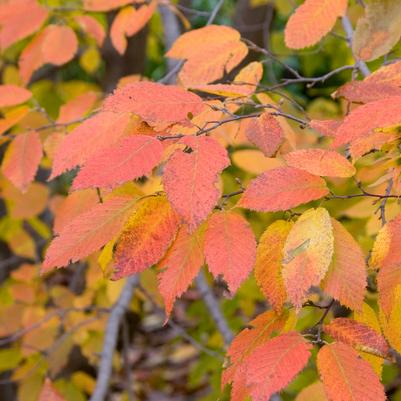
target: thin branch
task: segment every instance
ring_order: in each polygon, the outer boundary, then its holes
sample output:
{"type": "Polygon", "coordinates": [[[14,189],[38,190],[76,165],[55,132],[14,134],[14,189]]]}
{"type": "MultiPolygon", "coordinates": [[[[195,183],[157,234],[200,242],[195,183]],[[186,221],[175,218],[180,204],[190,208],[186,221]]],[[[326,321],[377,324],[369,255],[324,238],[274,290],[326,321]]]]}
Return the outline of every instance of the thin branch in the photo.
{"type": "Polygon", "coordinates": [[[116,347],[120,324],[129,305],[135,288],[139,283],[139,277],[136,275],[128,278],[124,287],[123,288],[117,301],[112,308],[107,324],[105,333],[102,353],[96,383],[95,389],[89,401],[104,401],[107,395],[112,369],[112,361],[114,352],[116,347]]]}
{"type": "Polygon", "coordinates": [[[227,321],[224,316],[222,312],[218,301],[215,297],[212,291],[207,282],[204,271],[202,269],[198,275],[196,279],[196,284],[205,303],[217,327],[223,338],[226,345],[229,345],[232,341],[234,336],[233,333],[229,327],[227,321]]]}
{"type": "Polygon", "coordinates": [[[386,223],[386,205],[390,195],[393,185],[393,179],[390,179],[388,182],[387,188],[386,189],[385,196],[380,203],[380,205],[378,209],[380,212],[380,219],[383,227],[386,223]]]}

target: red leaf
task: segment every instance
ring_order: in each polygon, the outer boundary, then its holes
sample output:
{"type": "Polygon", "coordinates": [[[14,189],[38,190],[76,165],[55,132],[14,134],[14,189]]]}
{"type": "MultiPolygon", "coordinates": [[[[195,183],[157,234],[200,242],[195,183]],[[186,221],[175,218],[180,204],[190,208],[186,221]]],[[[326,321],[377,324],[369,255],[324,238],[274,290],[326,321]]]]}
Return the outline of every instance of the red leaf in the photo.
{"type": "Polygon", "coordinates": [[[355,167],[344,157],[335,151],[331,151],[322,149],[304,149],[291,152],[285,155],[284,158],[289,166],[304,170],[314,175],[334,177],[352,177],[356,172],[355,167]]]}
{"type": "Polygon", "coordinates": [[[121,229],[126,219],[136,200],[128,197],[118,197],[110,199],[103,203],[98,204],[91,209],[84,213],[79,215],[63,228],[58,236],[54,238],[46,252],[46,257],[41,270],[45,273],[55,267],[61,267],[84,258],[100,248],[117,235],[121,229]]]}
{"type": "Polygon", "coordinates": [[[245,132],[248,139],[254,144],[261,149],[265,156],[269,157],[273,156],[283,141],[284,137],[284,134],[280,124],[269,112],[264,112],[259,118],[250,120],[245,123],[245,132]]]}
{"type": "Polygon", "coordinates": [[[54,387],[49,379],[46,379],[42,388],[41,392],[39,396],[39,401],[65,401],[65,400],[58,392],[54,387]]]}
{"type": "Polygon", "coordinates": [[[48,17],[48,11],[45,7],[41,6],[37,0],[5,0],[0,5],[0,24],[1,28],[0,33],[0,47],[2,51],[22,39],[36,32],[42,25],[48,17]]]}
{"type": "Polygon", "coordinates": [[[347,7],[347,0],[306,0],[303,4],[297,8],[295,12],[289,19],[285,29],[285,42],[288,47],[294,49],[300,49],[314,45],[320,41],[325,35],[331,31],[335,24],[337,19],[345,14],[347,7]]]}
{"type": "Polygon", "coordinates": [[[168,198],[175,209],[188,225],[191,232],[206,218],[216,204],[220,196],[220,191],[215,187],[218,180],[218,174],[229,165],[229,161],[226,150],[213,138],[201,136],[203,137],[186,137],[179,142],[191,149],[187,152],[180,150],[175,151],[166,164],[163,179],[163,184],[167,194],[168,198]]]}
{"type": "Polygon", "coordinates": [[[160,261],[173,241],[179,228],[179,220],[177,215],[174,211],[165,197],[153,196],[142,200],[139,204],[137,209],[127,222],[117,244],[115,255],[115,271],[114,278],[117,279],[140,272],[160,261]]]}
{"type": "Polygon", "coordinates": [[[95,155],[88,159],[76,177],[73,183],[73,189],[82,189],[92,187],[98,187],[102,188],[115,186],[134,179],[149,175],[154,167],[158,165],[162,157],[163,149],[161,142],[152,137],[143,135],[134,135],[123,139],[116,144],[95,154],[95,155]]]}
{"type": "Polygon", "coordinates": [[[150,123],[175,123],[188,121],[189,118],[201,112],[203,108],[203,104],[200,97],[177,86],[168,86],[157,83],[143,81],[129,84],[116,90],[105,101],[103,105],[103,110],[115,112],[129,112],[137,114],[146,121],[150,123]]]}
{"type": "Polygon", "coordinates": [[[70,133],[65,138],[58,148],[54,156],[52,172],[49,179],[52,179],[67,170],[73,169],[77,166],[82,164],[97,152],[114,144],[123,136],[128,125],[130,118],[128,113],[101,112],[84,122],[70,133]]]}
{"type": "Polygon", "coordinates": [[[359,245],[347,230],[337,221],[332,219],[333,232],[334,236],[334,252],[333,259],[322,285],[323,289],[334,298],[338,300],[344,305],[352,309],[357,310],[361,309],[366,290],[367,278],[366,264],[364,255],[359,245]]]}
{"type": "Polygon", "coordinates": [[[297,332],[291,332],[281,335],[270,340],[265,344],[255,349],[249,358],[247,364],[247,383],[251,388],[252,399],[255,401],[266,401],[275,393],[285,388],[306,365],[309,359],[310,355],[311,344],[307,343],[303,337],[297,332]]]}
{"type": "Polygon", "coordinates": [[[254,266],[256,254],[256,241],[253,233],[247,221],[241,216],[232,212],[216,212],[209,218],[206,229],[204,249],[206,259],[209,269],[215,277],[222,274],[229,287],[230,292],[234,293],[249,274],[254,266]]]}
{"type": "Polygon", "coordinates": [[[14,85],[0,85],[0,107],[7,107],[17,105],[25,102],[32,97],[32,93],[28,90],[24,88],[14,85]]]}
{"type": "Polygon", "coordinates": [[[166,269],[159,274],[159,290],[164,299],[166,311],[166,319],[168,319],[172,310],[175,299],[183,294],[190,285],[204,262],[204,256],[202,250],[202,233],[189,234],[186,227],[183,225],[180,229],[174,242],[163,259],[159,262],[159,268],[166,269]]]}
{"type": "Polygon", "coordinates": [[[65,104],[60,108],[59,115],[57,121],[58,124],[64,124],[73,122],[81,118],[92,109],[94,105],[98,98],[98,94],[94,92],[86,92],[71,100],[65,104]]]}
{"type": "Polygon", "coordinates": [[[128,7],[121,9],[113,21],[110,32],[110,36],[113,46],[120,54],[124,54],[127,46],[127,41],[126,37],[131,37],[141,30],[148,22],[152,16],[157,4],[154,0],[149,5],[145,4],[138,8],[128,7]]]}
{"type": "Polygon", "coordinates": [[[42,157],[42,146],[38,132],[32,131],[27,133],[17,135],[13,140],[7,149],[2,164],[1,169],[5,177],[6,177],[18,188],[23,192],[25,192],[35,176],[42,157]]]}
{"type": "Polygon", "coordinates": [[[364,360],[348,345],[341,343],[334,343],[322,347],[319,352],[317,358],[317,365],[326,393],[331,401],[385,401],[384,389],[378,377],[373,370],[369,363],[364,360]]]}
{"type": "Polygon", "coordinates": [[[359,107],[354,110],[345,118],[343,123],[339,128],[335,139],[333,143],[333,147],[337,147],[350,142],[367,135],[373,130],[377,128],[383,128],[392,126],[401,123],[401,96],[394,96],[375,101],[359,107]]]}
{"type": "Polygon", "coordinates": [[[338,318],[331,321],[329,325],[324,325],[324,331],[334,339],[352,346],[360,351],[367,352],[385,358],[389,352],[389,348],[384,338],[372,328],[362,323],[357,322],[354,320],[346,318],[338,318]]]}
{"type": "Polygon", "coordinates": [[[290,167],[283,167],[267,171],[251,181],[238,205],[242,207],[254,210],[268,212],[287,210],[300,205],[323,197],[329,193],[328,189],[325,182],[322,178],[312,175],[302,170],[290,167]]]}
{"type": "Polygon", "coordinates": [[[309,126],[321,134],[325,136],[331,137],[335,137],[338,128],[341,124],[341,120],[312,120],[309,122],[309,126]]]}

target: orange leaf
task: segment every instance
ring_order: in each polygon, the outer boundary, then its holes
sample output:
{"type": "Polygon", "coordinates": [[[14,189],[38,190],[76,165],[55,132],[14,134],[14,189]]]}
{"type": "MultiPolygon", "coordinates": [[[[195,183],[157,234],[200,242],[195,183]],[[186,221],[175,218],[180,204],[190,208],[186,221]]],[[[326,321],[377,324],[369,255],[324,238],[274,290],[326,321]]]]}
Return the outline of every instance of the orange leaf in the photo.
{"type": "Polygon", "coordinates": [[[343,97],[347,99],[348,101],[358,103],[367,103],[381,99],[393,96],[401,96],[401,90],[398,86],[384,83],[380,83],[365,81],[353,81],[347,83],[339,88],[335,93],[335,98],[343,97]]]}
{"type": "Polygon", "coordinates": [[[373,83],[388,84],[397,86],[401,86],[401,60],[396,62],[382,66],[367,77],[366,77],[364,81],[369,83],[373,83]]]}
{"type": "Polygon", "coordinates": [[[56,151],[53,162],[53,166],[50,180],[64,172],[84,163],[90,157],[99,151],[117,142],[124,134],[130,119],[129,113],[100,112],[84,122],[67,135],[56,151]]]}
{"type": "Polygon", "coordinates": [[[305,203],[324,197],[329,192],[325,182],[322,178],[310,174],[302,170],[290,167],[283,167],[266,171],[255,179],[251,181],[238,205],[242,207],[254,210],[268,212],[287,210],[305,203]]]}
{"type": "Polygon", "coordinates": [[[103,106],[103,110],[114,112],[130,112],[138,115],[149,123],[175,123],[188,121],[189,118],[201,112],[203,108],[203,104],[200,97],[177,86],[169,86],[151,82],[142,81],[125,85],[125,86],[114,91],[114,93],[106,99],[103,106]]]}
{"type": "Polygon", "coordinates": [[[74,32],[69,26],[49,25],[38,34],[24,49],[21,54],[19,61],[20,74],[24,83],[28,83],[34,71],[48,63],[59,66],[68,62],[73,58],[78,49],[78,42],[74,32]]]}
{"type": "Polygon", "coordinates": [[[143,199],[139,204],[137,209],[127,222],[121,235],[117,243],[115,255],[115,267],[114,278],[118,279],[130,275],[140,272],[160,261],[175,238],[178,229],[179,220],[177,215],[174,211],[165,197],[158,196],[154,196],[143,199]]]}
{"type": "Polygon", "coordinates": [[[121,9],[115,18],[111,27],[110,34],[111,40],[114,47],[120,54],[124,54],[127,46],[127,41],[126,37],[131,37],[141,30],[148,22],[152,16],[157,4],[156,1],[152,1],[149,5],[145,4],[140,7],[141,8],[136,9],[132,7],[128,7],[121,9]]]}
{"type": "Polygon", "coordinates": [[[218,174],[229,165],[229,160],[227,156],[227,151],[213,138],[201,136],[195,137],[191,136],[183,139],[179,142],[188,146],[188,151],[179,149],[175,151],[166,164],[163,179],[163,184],[168,198],[175,209],[188,225],[191,232],[206,218],[216,204],[220,196],[220,191],[216,186],[218,179],[218,174]]]}
{"type": "Polygon", "coordinates": [[[374,129],[379,128],[391,127],[401,122],[401,96],[394,96],[375,101],[359,107],[354,110],[345,118],[343,123],[338,129],[333,145],[335,147],[351,142],[368,134],[374,129]]]}
{"type": "Polygon", "coordinates": [[[320,41],[325,35],[331,31],[335,24],[338,17],[344,16],[347,8],[347,0],[306,0],[295,12],[289,19],[285,29],[285,42],[288,47],[294,49],[300,49],[314,45],[320,41]]]}
{"type": "Polygon", "coordinates": [[[265,232],[261,236],[257,249],[255,272],[255,277],[258,284],[264,294],[275,310],[278,311],[282,309],[283,305],[286,300],[287,296],[281,272],[282,270],[282,261],[284,244],[293,225],[293,223],[282,220],[278,220],[269,226],[265,232]]]}
{"type": "Polygon", "coordinates": [[[50,379],[46,379],[43,386],[39,397],[39,401],[65,401],[65,400],[58,392],[54,387],[51,382],[50,379]]]}
{"type": "Polygon", "coordinates": [[[22,39],[36,32],[42,25],[48,17],[48,11],[45,7],[41,6],[37,0],[6,0],[1,2],[0,7],[0,23],[1,27],[0,34],[0,47],[2,51],[22,39]]]}
{"type": "Polygon", "coordinates": [[[108,11],[124,6],[128,4],[132,4],[135,0],[85,0],[83,1],[84,5],[84,9],[88,11],[95,11],[99,12],[104,11],[108,11]]]}
{"type": "Polygon", "coordinates": [[[140,177],[149,175],[154,167],[158,165],[162,158],[163,148],[160,141],[150,136],[142,135],[134,135],[123,139],[116,144],[100,151],[87,160],[74,180],[72,187],[74,189],[82,189],[92,187],[109,188],[140,177]]]}
{"type": "Polygon", "coordinates": [[[307,343],[303,337],[298,332],[291,332],[281,335],[270,340],[265,344],[255,349],[247,362],[247,383],[251,388],[252,399],[255,401],[263,401],[267,400],[275,393],[285,388],[306,365],[309,359],[310,355],[311,344],[307,343]]]}
{"type": "Polygon", "coordinates": [[[256,119],[252,119],[245,122],[245,133],[248,139],[254,144],[261,149],[265,156],[270,157],[274,155],[284,139],[284,134],[280,125],[273,115],[267,112],[266,112],[256,119]]]}
{"type": "Polygon", "coordinates": [[[309,126],[324,136],[333,137],[335,137],[338,128],[341,124],[341,120],[313,120],[309,122],[309,126]]]}
{"type": "Polygon", "coordinates": [[[42,157],[42,146],[38,132],[32,131],[27,133],[17,135],[10,144],[6,151],[2,162],[1,169],[5,177],[6,177],[18,188],[25,193],[29,185],[34,179],[42,157]]]}
{"type": "Polygon", "coordinates": [[[303,150],[299,150],[286,154],[284,158],[289,166],[304,170],[314,175],[334,177],[352,177],[356,172],[355,167],[344,157],[335,151],[331,151],[322,149],[305,149],[303,150]]]}
{"type": "Polygon", "coordinates": [[[98,46],[101,47],[103,44],[106,34],[105,30],[102,24],[95,18],[91,16],[87,15],[80,15],[75,17],[75,19],[84,31],[94,38],[98,46]]]}
{"type": "Polygon", "coordinates": [[[174,242],[163,259],[159,262],[159,268],[166,269],[159,274],[159,290],[164,299],[166,311],[166,319],[169,318],[175,299],[180,296],[186,291],[202,266],[204,262],[204,257],[201,244],[202,240],[202,233],[196,232],[192,235],[188,233],[187,229],[184,225],[180,229],[174,242]]]}
{"type": "Polygon", "coordinates": [[[346,229],[337,220],[331,219],[334,237],[334,252],[333,259],[322,285],[323,290],[338,300],[344,305],[352,309],[357,310],[361,309],[366,290],[367,280],[366,264],[364,255],[359,245],[346,229]]]}
{"type": "Polygon", "coordinates": [[[32,93],[28,90],[24,88],[14,85],[0,85],[0,108],[5,107],[14,106],[25,102],[32,97],[32,93]]]}
{"type": "Polygon", "coordinates": [[[366,325],[347,318],[338,318],[331,321],[329,325],[324,325],[324,331],[329,335],[336,340],[350,345],[358,350],[370,353],[384,358],[389,354],[389,348],[384,338],[373,329],[366,325]]]}
{"type": "Polygon", "coordinates": [[[73,122],[81,118],[85,115],[92,109],[94,105],[97,100],[98,96],[95,92],[86,92],[69,101],[60,108],[59,115],[57,121],[58,124],[64,124],[73,122]]]}
{"type": "Polygon", "coordinates": [[[334,244],[333,229],[331,220],[329,214],[326,209],[322,208],[308,210],[302,214],[292,228],[286,240],[283,252],[283,269],[282,273],[285,285],[289,298],[296,308],[299,310],[309,289],[314,285],[318,285],[326,273],[332,260],[334,244]]]}
{"type": "Polygon", "coordinates": [[[247,221],[243,217],[236,213],[223,211],[214,213],[209,219],[207,223],[204,248],[206,259],[209,269],[216,278],[220,273],[228,284],[231,293],[234,293],[249,274],[254,266],[256,253],[256,241],[253,233],[247,221]]]}
{"type": "Polygon", "coordinates": [[[166,54],[168,57],[187,60],[179,74],[179,78],[186,87],[202,85],[210,83],[222,78],[225,72],[229,73],[234,68],[245,58],[248,52],[247,46],[240,41],[240,33],[232,28],[225,26],[210,25],[202,28],[193,30],[182,35],[176,40],[171,48],[166,54]]]}
{"type": "Polygon", "coordinates": [[[54,267],[62,267],[86,257],[100,248],[117,235],[121,229],[126,219],[136,200],[128,197],[115,197],[97,205],[73,219],[69,224],[64,227],[56,238],[54,238],[46,252],[46,257],[42,267],[42,272],[46,272],[50,270],[54,267]]]}
{"type": "Polygon", "coordinates": [[[302,389],[295,399],[295,401],[329,401],[326,396],[323,385],[321,382],[315,382],[302,389]]]}
{"type": "Polygon", "coordinates": [[[348,345],[341,343],[334,343],[322,347],[319,352],[317,358],[317,365],[326,393],[331,401],[385,401],[385,396],[384,389],[378,377],[373,370],[369,363],[360,358],[358,354],[348,345]]]}

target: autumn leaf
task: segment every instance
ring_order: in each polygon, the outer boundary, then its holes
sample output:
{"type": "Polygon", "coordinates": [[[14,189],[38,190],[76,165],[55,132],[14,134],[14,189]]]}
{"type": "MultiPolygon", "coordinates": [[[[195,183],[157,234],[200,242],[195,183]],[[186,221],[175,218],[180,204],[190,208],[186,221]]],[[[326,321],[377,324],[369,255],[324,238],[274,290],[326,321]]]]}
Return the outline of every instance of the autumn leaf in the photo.
{"type": "Polygon", "coordinates": [[[334,138],[336,135],[337,130],[341,124],[341,120],[312,120],[309,122],[309,126],[321,134],[321,135],[334,138]]]}
{"type": "Polygon", "coordinates": [[[365,16],[359,19],[355,31],[353,38],[353,52],[360,60],[370,61],[374,60],[390,52],[400,39],[401,33],[401,5],[399,1],[395,0],[386,0],[384,5],[382,0],[371,0],[366,4],[365,11],[365,16]]]}
{"type": "Polygon", "coordinates": [[[90,36],[94,38],[98,46],[101,47],[106,37],[106,33],[104,28],[102,24],[95,18],[89,15],[79,15],[75,17],[75,19],[83,30],[90,36]]]}
{"type": "Polygon", "coordinates": [[[255,262],[256,252],[256,241],[251,228],[246,220],[241,216],[233,212],[223,212],[215,212],[208,220],[205,235],[204,252],[209,269],[216,278],[220,273],[228,284],[231,293],[235,293],[241,284],[247,277],[253,268],[255,262]]]}
{"type": "Polygon", "coordinates": [[[334,248],[333,226],[329,214],[326,209],[322,208],[308,210],[301,215],[290,231],[286,240],[283,252],[283,267],[282,274],[289,299],[299,311],[308,291],[314,285],[318,285],[325,275],[332,260],[334,248]]]}
{"type": "Polygon", "coordinates": [[[365,83],[371,83],[388,84],[396,86],[401,86],[401,64],[400,60],[395,62],[387,65],[382,66],[364,79],[365,83]]]}
{"type": "Polygon", "coordinates": [[[206,218],[216,204],[220,196],[220,190],[216,187],[219,173],[230,164],[227,156],[227,152],[215,139],[203,136],[194,137],[190,136],[183,139],[179,142],[187,146],[187,151],[179,149],[175,151],[166,164],[162,180],[167,196],[173,207],[188,225],[191,233],[206,218]]]}
{"type": "Polygon", "coordinates": [[[356,172],[355,167],[344,157],[337,152],[321,149],[304,149],[288,153],[283,157],[289,166],[304,170],[312,174],[321,176],[338,177],[342,177],[344,178],[353,176],[356,172]]]}
{"type": "Polygon", "coordinates": [[[270,340],[260,347],[256,348],[248,360],[247,365],[248,369],[247,374],[247,383],[251,389],[252,399],[256,401],[263,401],[267,400],[275,393],[285,388],[306,365],[309,359],[310,355],[311,344],[307,343],[303,337],[298,332],[290,332],[278,336],[270,340]]]}
{"type": "Polygon", "coordinates": [[[100,12],[103,11],[109,11],[126,5],[131,4],[135,1],[133,0],[84,0],[83,2],[83,6],[85,10],[90,11],[100,12]]]}
{"type": "Polygon", "coordinates": [[[140,272],[153,265],[159,262],[166,252],[169,246],[174,240],[179,227],[179,218],[165,197],[159,196],[154,196],[142,199],[136,210],[128,220],[117,242],[115,254],[115,265],[114,278],[119,279],[140,272]]]}
{"type": "Polygon", "coordinates": [[[32,97],[32,93],[28,90],[24,88],[14,85],[0,85],[0,107],[8,107],[17,105],[25,102],[32,97]]]}
{"type": "Polygon", "coordinates": [[[158,165],[162,157],[163,148],[160,141],[152,137],[144,135],[134,135],[123,139],[119,142],[97,153],[87,160],[74,180],[72,187],[74,189],[82,189],[92,187],[98,187],[102,188],[115,186],[134,179],[149,175],[154,167],[158,165]]]}
{"type": "Polygon", "coordinates": [[[267,171],[251,181],[244,193],[238,205],[242,207],[254,210],[268,212],[287,210],[300,205],[323,197],[328,194],[328,189],[324,180],[305,171],[290,167],[283,167],[267,171]]]}
{"type": "Polygon", "coordinates": [[[361,106],[353,110],[344,120],[341,126],[338,128],[335,139],[333,143],[333,147],[338,147],[367,135],[373,130],[377,128],[383,128],[393,126],[401,122],[401,96],[394,96],[375,101],[361,106]]]}
{"type": "Polygon", "coordinates": [[[159,290],[165,302],[166,316],[167,320],[171,313],[175,299],[183,294],[190,285],[204,263],[204,257],[202,247],[202,236],[203,232],[202,228],[190,235],[186,227],[182,225],[174,242],[162,260],[158,264],[159,268],[163,269],[159,275],[159,290]]]}
{"type": "Polygon", "coordinates": [[[366,352],[385,358],[389,352],[389,348],[384,338],[373,329],[364,324],[348,318],[336,318],[323,327],[325,333],[326,333],[336,340],[347,344],[360,351],[366,352]]]}
{"type": "Polygon", "coordinates": [[[149,3],[149,5],[145,3],[145,4],[136,9],[132,7],[128,7],[121,9],[113,21],[110,32],[111,41],[115,49],[121,54],[125,53],[127,46],[127,41],[126,37],[131,37],[141,30],[148,22],[152,16],[157,4],[156,0],[149,3]]]}
{"type": "Polygon", "coordinates": [[[251,119],[245,122],[245,127],[244,127],[247,138],[254,144],[261,149],[265,156],[270,157],[274,155],[284,139],[284,134],[280,125],[273,115],[267,112],[266,112],[256,119],[251,119]]]}
{"type": "Polygon", "coordinates": [[[201,112],[203,107],[202,101],[200,97],[177,86],[169,86],[151,82],[143,81],[129,84],[121,88],[115,90],[105,101],[103,105],[103,110],[113,112],[130,112],[138,115],[149,123],[173,123],[184,122],[201,112]]]}
{"type": "Polygon", "coordinates": [[[186,60],[184,65],[179,74],[180,81],[187,87],[207,84],[222,78],[224,74],[232,71],[246,56],[248,52],[247,46],[240,41],[240,33],[233,28],[225,26],[210,25],[208,26],[185,33],[178,38],[166,55],[168,57],[186,60]]]}
{"type": "Polygon", "coordinates": [[[9,179],[13,184],[23,192],[26,192],[29,185],[32,182],[37,171],[42,157],[42,146],[38,132],[31,131],[16,136],[6,150],[1,166],[1,170],[5,177],[9,179]]]}
{"type": "Polygon", "coordinates": [[[401,323],[401,287],[398,280],[396,287],[394,291],[394,295],[392,300],[391,309],[390,313],[388,315],[388,319],[385,315],[382,319],[383,332],[391,347],[395,349],[399,354],[401,351],[401,341],[400,337],[401,323]]]}
{"type": "Polygon", "coordinates": [[[53,162],[52,171],[51,175],[48,179],[52,179],[66,171],[74,168],[82,164],[97,152],[114,144],[124,135],[130,119],[129,113],[100,112],[84,122],[67,135],[56,151],[53,162]]]}
{"type": "Polygon", "coordinates": [[[383,401],[386,399],[383,387],[378,377],[373,370],[369,363],[360,358],[356,352],[348,345],[341,343],[334,343],[323,346],[320,350],[317,357],[317,366],[328,398],[332,401],[383,401]]]}
{"type": "Polygon", "coordinates": [[[0,47],[2,51],[22,39],[36,32],[46,20],[48,16],[48,10],[44,7],[36,0],[6,0],[1,2],[0,7],[0,23],[1,27],[0,36],[0,47]]]}
{"type": "Polygon", "coordinates": [[[322,284],[323,289],[334,298],[338,300],[344,305],[352,309],[357,310],[361,308],[366,290],[367,278],[366,264],[364,255],[359,245],[347,230],[337,220],[331,219],[334,238],[334,251],[333,258],[322,284]]]}
{"type": "Polygon", "coordinates": [[[92,110],[99,96],[96,92],[87,92],[74,98],[66,103],[60,107],[59,114],[57,120],[57,124],[68,124],[75,121],[83,118],[88,112],[92,110]]]}
{"type": "Polygon", "coordinates": [[[42,266],[42,272],[49,272],[52,268],[66,266],[70,263],[77,261],[89,255],[100,248],[117,235],[121,230],[126,219],[136,200],[128,197],[115,197],[97,205],[73,219],[70,223],[63,228],[57,237],[54,238],[46,252],[45,260],[42,266]]]}
{"type": "Polygon", "coordinates": [[[347,8],[347,0],[305,0],[303,4],[297,8],[295,12],[288,21],[285,30],[285,42],[288,47],[294,49],[300,49],[314,45],[320,41],[325,35],[331,31],[335,24],[338,17],[344,16],[347,8]]]}
{"type": "Polygon", "coordinates": [[[302,389],[295,399],[295,401],[329,401],[326,396],[323,385],[321,382],[316,382],[309,385],[302,389]]]}
{"type": "Polygon", "coordinates": [[[268,300],[276,311],[280,311],[282,308],[287,296],[282,275],[282,267],[283,249],[288,235],[294,223],[278,220],[269,226],[260,238],[257,250],[255,270],[255,276],[257,283],[268,300]]]}
{"type": "Polygon", "coordinates": [[[43,386],[39,396],[39,401],[65,401],[65,400],[54,387],[51,382],[50,379],[46,379],[43,386]]]}

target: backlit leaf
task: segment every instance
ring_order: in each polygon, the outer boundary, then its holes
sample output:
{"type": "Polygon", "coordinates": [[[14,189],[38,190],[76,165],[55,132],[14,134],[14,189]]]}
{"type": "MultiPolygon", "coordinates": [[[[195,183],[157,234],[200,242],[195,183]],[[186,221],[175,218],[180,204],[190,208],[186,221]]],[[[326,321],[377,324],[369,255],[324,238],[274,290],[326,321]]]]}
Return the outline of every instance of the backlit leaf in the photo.
{"type": "Polygon", "coordinates": [[[91,16],[87,15],[79,15],[75,17],[75,19],[84,31],[95,39],[98,46],[101,47],[103,43],[106,36],[105,30],[101,23],[95,18],[91,16]]]}
{"type": "Polygon", "coordinates": [[[385,316],[382,323],[384,334],[390,345],[399,353],[401,352],[401,339],[400,335],[401,327],[401,286],[398,282],[396,287],[394,291],[394,295],[391,307],[391,311],[387,319],[385,316]]]}
{"type": "Polygon", "coordinates": [[[324,325],[324,332],[326,333],[336,340],[350,345],[360,351],[371,353],[378,356],[384,357],[388,356],[389,348],[384,338],[372,328],[364,324],[348,318],[336,318],[327,325],[324,325]]]}
{"type": "Polygon", "coordinates": [[[353,51],[356,56],[362,60],[371,61],[390,52],[399,40],[401,35],[401,3],[397,0],[371,0],[366,4],[365,11],[365,16],[359,19],[355,31],[353,39],[353,51]]]}
{"type": "Polygon", "coordinates": [[[254,144],[261,149],[265,156],[270,157],[274,155],[284,139],[284,134],[280,125],[273,115],[267,112],[266,112],[256,119],[251,119],[245,122],[245,132],[248,139],[254,144]]]}
{"type": "Polygon", "coordinates": [[[116,90],[104,101],[103,110],[114,112],[129,112],[137,114],[146,121],[150,123],[175,123],[188,121],[190,116],[194,116],[201,112],[203,107],[202,101],[200,97],[177,86],[169,86],[151,82],[143,81],[129,84],[116,90]]]}
{"type": "Polygon", "coordinates": [[[82,189],[92,187],[98,187],[102,188],[109,187],[113,187],[124,182],[146,176],[151,173],[152,169],[158,165],[162,157],[163,148],[160,141],[152,137],[143,135],[134,135],[123,139],[115,145],[111,146],[104,150],[97,153],[87,160],[74,180],[72,189],[82,189]]]}
{"type": "Polygon", "coordinates": [[[302,5],[297,8],[295,12],[288,21],[285,30],[285,42],[288,47],[294,49],[300,49],[314,45],[320,41],[325,35],[331,31],[335,24],[337,19],[345,14],[347,7],[347,0],[305,0],[302,5]]]}
{"type": "Polygon", "coordinates": [[[186,227],[182,225],[174,242],[164,257],[160,262],[158,266],[163,270],[159,275],[159,290],[164,299],[167,319],[172,310],[175,299],[180,296],[186,291],[202,266],[204,262],[204,257],[202,249],[202,229],[192,234],[189,234],[186,227]]]}
{"type": "Polygon", "coordinates": [[[306,365],[309,359],[310,355],[311,344],[306,342],[304,338],[297,332],[290,332],[274,338],[254,350],[247,363],[248,368],[247,377],[247,383],[251,388],[252,399],[256,401],[263,401],[267,400],[275,393],[285,388],[306,365]]]}
{"type": "Polygon", "coordinates": [[[369,363],[360,358],[356,352],[348,345],[341,343],[333,343],[322,347],[319,352],[317,358],[317,366],[328,398],[332,401],[383,401],[386,399],[383,387],[369,363]]]}
{"type": "Polygon", "coordinates": [[[64,172],[84,163],[90,157],[100,150],[112,145],[118,141],[124,134],[130,119],[129,113],[100,112],[84,122],[67,135],[58,148],[54,157],[52,171],[50,179],[54,178],[64,172]]]}
{"type": "Polygon", "coordinates": [[[216,278],[220,273],[228,284],[229,288],[232,293],[236,292],[240,285],[247,277],[254,266],[256,254],[256,241],[251,228],[246,220],[241,216],[233,212],[215,212],[208,220],[205,236],[204,252],[209,269],[216,278]]]}
{"type": "Polygon", "coordinates": [[[300,309],[308,291],[314,285],[318,285],[325,275],[332,260],[334,245],[333,227],[329,214],[326,209],[322,208],[308,210],[301,215],[290,231],[286,240],[283,252],[283,268],[282,273],[288,296],[297,309],[300,309]]]}
{"type": "Polygon", "coordinates": [[[329,401],[326,396],[323,385],[321,382],[316,382],[312,384],[302,389],[302,390],[297,396],[294,401],[329,401]]]}
{"type": "Polygon", "coordinates": [[[397,86],[401,86],[401,61],[397,61],[390,64],[382,66],[367,77],[363,80],[368,83],[372,83],[389,84],[397,86]]]}
{"type": "Polygon", "coordinates": [[[220,191],[216,186],[218,179],[218,174],[229,165],[229,160],[227,156],[227,152],[215,139],[208,137],[191,137],[181,139],[180,143],[185,144],[189,150],[187,152],[180,149],[175,151],[166,164],[163,176],[163,184],[169,200],[174,208],[188,225],[191,232],[206,218],[216,204],[220,196],[220,191]]]}
{"type": "Polygon", "coordinates": [[[334,251],[333,258],[326,276],[322,284],[322,288],[326,292],[346,306],[357,311],[361,308],[366,290],[367,278],[366,264],[364,255],[359,245],[347,230],[337,221],[332,218],[332,223],[334,239],[334,251]]]}
{"type": "Polygon", "coordinates": [[[17,105],[25,102],[32,97],[32,93],[28,90],[24,88],[14,85],[0,85],[0,107],[7,107],[17,105]]]}
{"type": "Polygon", "coordinates": [[[321,134],[321,135],[331,137],[335,137],[338,128],[341,124],[341,120],[312,120],[309,122],[309,126],[321,134]]]}
{"type": "Polygon", "coordinates": [[[115,197],[97,205],[73,219],[69,224],[64,227],[56,238],[55,237],[47,250],[45,260],[41,271],[46,272],[50,270],[54,267],[62,267],[79,260],[89,255],[104,245],[116,236],[121,229],[126,219],[136,200],[126,197],[115,197]]]}
{"type": "Polygon", "coordinates": [[[262,235],[258,243],[255,270],[255,277],[258,284],[265,296],[276,311],[278,311],[282,308],[287,296],[282,275],[282,262],[284,245],[288,235],[293,225],[293,223],[282,220],[278,220],[269,226],[262,235]]]}
{"type": "Polygon", "coordinates": [[[173,242],[179,227],[179,218],[165,197],[157,196],[153,196],[144,199],[139,203],[137,209],[128,220],[120,237],[117,242],[115,257],[115,267],[114,278],[120,278],[140,272],[153,265],[159,262],[166,252],[171,243],[173,242]]]}
{"type": "Polygon", "coordinates": [[[325,182],[322,178],[312,175],[302,170],[291,167],[283,167],[281,168],[273,169],[265,172],[250,182],[239,203],[239,206],[250,209],[259,211],[270,212],[290,209],[304,203],[321,198],[328,194],[328,189],[325,182]]]}
{"type": "Polygon", "coordinates": [[[18,188],[23,192],[25,192],[35,176],[42,156],[42,146],[38,132],[31,131],[16,136],[6,150],[2,163],[1,168],[2,173],[18,188]]]}
{"type": "Polygon", "coordinates": [[[344,157],[337,152],[321,149],[303,149],[287,153],[284,158],[289,166],[304,170],[312,174],[316,175],[334,177],[350,177],[354,175],[356,171],[353,165],[344,157]]]}

